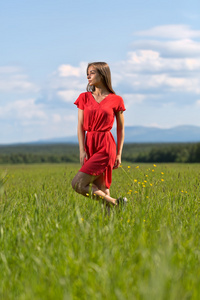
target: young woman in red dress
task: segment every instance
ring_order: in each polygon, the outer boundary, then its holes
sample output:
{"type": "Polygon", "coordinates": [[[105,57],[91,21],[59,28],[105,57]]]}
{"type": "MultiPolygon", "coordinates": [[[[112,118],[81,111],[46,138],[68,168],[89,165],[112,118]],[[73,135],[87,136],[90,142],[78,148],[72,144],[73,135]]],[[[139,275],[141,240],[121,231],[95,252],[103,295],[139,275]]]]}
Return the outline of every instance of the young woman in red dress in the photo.
{"type": "Polygon", "coordinates": [[[119,167],[121,163],[121,158],[124,139],[124,117],[123,112],[125,108],[123,100],[120,96],[116,95],[112,87],[110,70],[108,64],[103,62],[96,62],[92,63],[89,63],[87,69],[87,77],[88,81],[87,92],[80,94],[78,98],[75,102],[78,108],[78,134],[81,168],[72,181],[72,186],[75,191],[85,196],[90,196],[98,200],[102,199],[116,207],[120,203],[124,204],[128,200],[125,198],[120,198],[116,199],[111,197],[109,190],[112,180],[112,169],[115,169],[119,167]],[[116,117],[117,129],[117,150],[113,136],[110,131],[112,128],[114,121],[114,117],[116,117]]]}

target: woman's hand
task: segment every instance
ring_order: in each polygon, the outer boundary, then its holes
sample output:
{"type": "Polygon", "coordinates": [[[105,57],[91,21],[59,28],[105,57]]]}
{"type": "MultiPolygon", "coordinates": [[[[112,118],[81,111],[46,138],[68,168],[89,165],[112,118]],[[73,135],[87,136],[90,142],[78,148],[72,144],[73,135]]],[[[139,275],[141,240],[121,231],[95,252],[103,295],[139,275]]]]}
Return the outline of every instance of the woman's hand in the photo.
{"type": "Polygon", "coordinates": [[[121,155],[117,155],[116,158],[115,163],[113,169],[116,169],[120,166],[121,162],[121,155]]]}
{"type": "Polygon", "coordinates": [[[81,150],[83,151],[80,151],[80,163],[82,167],[85,161],[85,158],[87,161],[88,157],[87,154],[85,150],[81,150]]]}

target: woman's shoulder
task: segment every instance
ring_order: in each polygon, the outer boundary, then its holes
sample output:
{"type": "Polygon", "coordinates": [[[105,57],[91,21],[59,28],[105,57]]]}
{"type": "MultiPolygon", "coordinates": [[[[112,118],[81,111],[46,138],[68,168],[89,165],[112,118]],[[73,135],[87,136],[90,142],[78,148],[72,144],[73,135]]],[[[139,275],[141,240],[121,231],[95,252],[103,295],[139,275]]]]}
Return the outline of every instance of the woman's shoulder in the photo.
{"type": "Polygon", "coordinates": [[[119,101],[123,100],[123,98],[119,95],[115,94],[111,94],[112,98],[119,101]]]}
{"type": "Polygon", "coordinates": [[[126,110],[125,107],[123,98],[121,96],[114,94],[113,93],[112,100],[113,98],[112,104],[113,102],[113,107],[115,111],[115,112],[120,111],[124,111],[126,110]]]}
{"type": "Polygon", "coordinates": [[[89,95],[91,93],[89,92],[83,92],[78,96],[81,97],[85,97],[89,95]]]}

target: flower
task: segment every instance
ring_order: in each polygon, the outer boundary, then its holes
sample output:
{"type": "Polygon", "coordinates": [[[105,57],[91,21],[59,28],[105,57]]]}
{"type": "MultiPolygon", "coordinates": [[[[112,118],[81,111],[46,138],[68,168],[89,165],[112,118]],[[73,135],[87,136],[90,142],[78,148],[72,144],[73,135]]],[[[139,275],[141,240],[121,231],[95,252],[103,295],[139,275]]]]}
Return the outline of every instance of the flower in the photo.
{"type": "Polygon", "coordinates": [[[86,196],[89,196],[89,193],[86,193],[86,196]]]}
{"type": "Polygon", "coordinates": [[[164,180],[162,177],[161,181],[163,182],[164,180]]]}
{"type": "Polygon", "coordinates": [[[155,163],[153,166],[156,167],[155,163]]]}
{"type": "Polygon", "coordinates": [[[134,179],[134,182],[137,182],[137,179],[134,179]]]}
{"type": "Polygon", "coordinates": [[[138,168],[139,168],[139,166],[135,167],[138,168]]]}
{"type": "Polygon", "coordinates": [[[152,169],[152,173],[153,172],[156,170],[152,169]]]}
{"type": "Polygon", "coordinates": [[[129,165],[128,168],[131,168],[129,165]]]}
{"type": "Polygon", "coordinates": [[[161,172],[162,175],[164,175],[164,172],[161,172]]]}

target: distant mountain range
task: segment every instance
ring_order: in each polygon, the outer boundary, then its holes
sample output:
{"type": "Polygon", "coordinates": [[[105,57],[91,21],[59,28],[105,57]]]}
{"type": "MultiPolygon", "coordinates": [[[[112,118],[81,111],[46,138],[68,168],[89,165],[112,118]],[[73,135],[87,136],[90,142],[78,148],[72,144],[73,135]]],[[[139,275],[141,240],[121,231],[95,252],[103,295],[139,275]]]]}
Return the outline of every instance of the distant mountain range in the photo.
{"type": "MultiPolygon", "coordinates": [[[[200,127],[196,126],[188,125],[182,125],[184,126],[179,126],[168,129],[164,129],[153,127],[133,126],[129,126],[125,127],[125,143],[168,143],[173,142],[171,143],[180,142],[200,142],[200,127]]],[[[54,138],[46,140],[42,140],[35,142],[30,143],[34,144],[67,143],[78,143],[77,136],[69,136],[71,137],[66,137],[54,138]]],[[[116,138],[115,132],[113,132],[114,137],[116,138]]]]}

